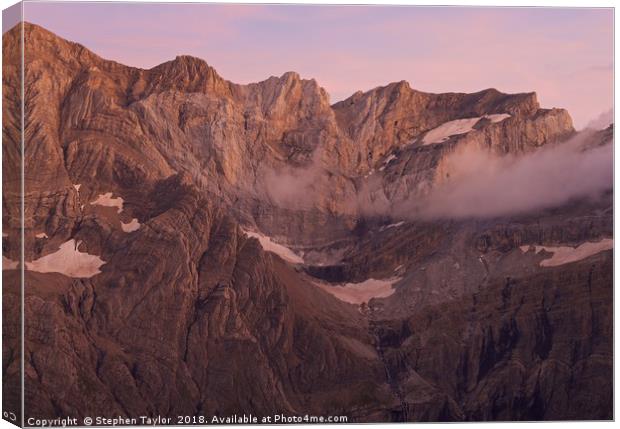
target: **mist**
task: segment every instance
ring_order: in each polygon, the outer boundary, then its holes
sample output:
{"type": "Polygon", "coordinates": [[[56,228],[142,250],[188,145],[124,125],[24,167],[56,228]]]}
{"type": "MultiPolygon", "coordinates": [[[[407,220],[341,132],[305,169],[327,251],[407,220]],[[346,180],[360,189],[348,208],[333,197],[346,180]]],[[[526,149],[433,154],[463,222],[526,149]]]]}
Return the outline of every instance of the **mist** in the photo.
{"type": "Polygon", "coordinates": [[[300,167],[296,167],[286,166],[277,170],[269,168],[262,171],[262,179],[266,193],[272,202],[281,207],[289,209],[306,210],[313,208],[316,204],[319,190],[326,179],[326,172],[322,165],[321,158],[323,154],[320,148],[313,153],[311,160],[306,166],[300,167]]]}
{"type": "Polygon", "coordinates": [[[284,208],[297,209],[311,209],[315,202],[315,183],[322,178],[321,169],[313,162],[309,167],[303,168],[286,168],[279,171],[270,170],[265,173],[264,178],[267,193],[272,201],[277,205],[284,208]]]}
{"type": "Polygon", "coordinates": [[[612,108],[600,114],[597,118],[592,120],[586,125],[586,129],[601,130],[606,128],[614,122],[614,113],[612,108]]]}
{"type": "Polygon", "coordinates": [[[396,205],[393,210],[395,217],[414,218],[479,218],[503,216],[559,206],[574,199],[585,198],[598,198],[613,186],[613,147],[611,143],[600,146],[585,148],[594,131],[584,131],[569,141],[564,143],[542,148],[533,153],[520,156],[495,156],[487,151],[466,148],[457,151],[447,158],[451,178],[444,183],[436,186],[424,197],[413,199],[396,205]]]}
{"type": "Polygon", "coordinates": [[[501,156],[474,145],[461,145],[443,160],[442,173],[449,172],[449,177],[429,183],[403,200],[389,200],[384,192],[382,176],[378,174],[367,176],[360,187],[348,186],[341,176],[328,174],[318,150],[307,167],[286,167],[276,171],[271,169],[264,171],[263,182],[267,194],[272,202],[283,208],[295,210],[310,210],[331,200],[341,214],[356,214],[362,217],[387,217],[397,220],[418,220],[501,217],[560,206],[574,199],[590,198],[596,200],[613,186],[613,143],[600,144],[601,134],[592,127],[578,133],[566,142],[546,145],[528,154],[501,156]]]}

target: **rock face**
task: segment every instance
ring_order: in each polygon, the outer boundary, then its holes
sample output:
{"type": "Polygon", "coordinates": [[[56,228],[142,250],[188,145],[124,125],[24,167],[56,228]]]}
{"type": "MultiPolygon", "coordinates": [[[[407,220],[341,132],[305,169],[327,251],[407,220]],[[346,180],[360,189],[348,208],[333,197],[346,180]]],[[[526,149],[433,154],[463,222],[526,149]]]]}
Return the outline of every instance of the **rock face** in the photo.
{"type": "MultiPolygon", "coordinates": [[[[428,94],[413,89],[405,82],[389,84],[330,105],[327,93],[315,82],[291,72],[246,86],[228,82],[203,60],[183,55],[149,70],[135,69],[104,59],[35,25],[25,24],[24,211],[25,413],[27,417],[179,415],[342,415],[359,422],[400,421],[611,419],[612,415],[612,251],[603,251],[556,268],[539,265],[549,254],[522,251],[522,245],[576,245],[612,237],[611,193],[536,212],[483,220],[391,220],[391,215],[401,202],[425,196],[452,173],[449,155],[463,148],[476,148],[496,157],[519,156],[562,143],[576,134],[567,111],[541,109],[534,94],[504,94],[492,89],[473,94],[428,94]],[[356,306],[337,299],[328,289],[346,283],[361,283],[370,279],[395,279],[394,292],[356,306]],[[259,232],[304,262],[296,265],[253,237],[259,232]]],[[[15,28],[3,36],[4,293],[3,358],[5,408],[19,410],[20,342],[20,162],[20,29],[15,28]]],[[[589,137],[584,151],[608,145],[614,134],[612,128],[589,137]]]]}
{"type": "Polygon", "coordinates": [[[510,95],[491,89],[472,94],[453,93],[443,94],[429,94],[411,89],[407,82],[403,81],[362,93],[356,93],[351,97],[334,105],[338,123],[350,139],[356,142],[354,146],[357,165],[372,169],[375,161],[395,148],[409,144],[422,134],[452,120],[463,118],[480,117],[493,114],[506,114],[513,118],[505,123],[482,131],[487,144],[492,145],[496,151],[509,152],[527,151],[531,146],[537,146],[561,139],[572,131],[572,122],[567,112],[560,109],[545,110],[539,108],[535,93],[510,95]]]}

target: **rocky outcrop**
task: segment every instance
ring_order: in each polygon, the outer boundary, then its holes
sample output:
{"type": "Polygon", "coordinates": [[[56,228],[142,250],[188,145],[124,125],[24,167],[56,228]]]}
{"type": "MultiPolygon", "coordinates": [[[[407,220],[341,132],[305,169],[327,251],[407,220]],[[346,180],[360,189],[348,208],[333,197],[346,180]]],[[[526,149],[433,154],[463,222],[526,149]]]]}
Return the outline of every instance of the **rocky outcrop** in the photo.
{"type": "Polygon", "coordinates": [[[559,267],[532,276],[491,279],[480,291],[440,306],[431,306],[412,316],[400,325],[384,326],[380,334],[387,368],[394,380],[398,380],[397,389],[403,393],[403,417],[408,420],[540,420],[611,419],[612,390],[609,375],[612,368],[611,317],[611,251],[594,259],[563,268],[559,267]]]}
{"type": "Polygon", "coordinates": [[[359,92],[349,98],[334,105],[336,116],[341,127],[356,144],[355,148],[358,166],[366,169],[373,168],[377,160],[394,149],[411,144],[422,134],[445,123],[456,119],[478,117],[494,114],[508,114],[512,118],[488,129],[485,127],[481,133],[485,143],[495,147],[500,151],[514,153],[526,150],[528,146],[536,146],[563,139],[573,131],[571,118],[565,110],[559,109],[548,110],[540,109],[535,93],[508,95],[493,89],[489,89],[473,94],[454,93],[442,94],[425,93],[412,89],[407,82],[401,81],[363,93],[359,92]]]}

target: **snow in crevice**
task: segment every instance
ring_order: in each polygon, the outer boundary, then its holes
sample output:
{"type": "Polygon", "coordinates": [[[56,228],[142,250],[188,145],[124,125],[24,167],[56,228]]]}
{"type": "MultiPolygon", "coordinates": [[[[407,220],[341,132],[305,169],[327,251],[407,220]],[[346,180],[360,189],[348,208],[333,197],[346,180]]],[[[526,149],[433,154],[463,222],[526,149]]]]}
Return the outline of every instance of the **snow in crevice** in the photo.
{"type": "Polygon", "coordinates": [[[290,249],[284,246],[273,241],[272,238],[260,233],[256,232],[243,230],[246,236],[258,239],[260,243],[263,250],[274,253],[281,257],[283,259],[289,262],[296,264],[303,264],[304,260],[290,249]]]}
{"type": "Polygon", "coordinates": [[[123,231],[128,233],[131,232],[135,231],[139,229],[141,225],[138,220],[137,218],[133,218],[129,223],[123,223],[121,220],[121,227],[123,231]]]}
{"type": "Polygon", "coordinates": [[[531,246],[527,245],[519,247],[523,254],[533,249],[536,254],[545,251],[552,254],[551,258],[544,259],[540,262],[540,266],[550,267],[563,265],[569,263],[578,261],[606,250],[613,249],[613,239],[607,238],[597,242],[585,242],[576,247],[564,246],[531,246]]]}
{"type": "Polygon", "coordinates": [[[380,227],[379,231],[384,231],[388,229],[395,228],[397,228],[401,226],[406,222],[402,221],[399,221],[401,222],[394,223],[380,227]]]}
{"type": "Polygon", "coordinates": [[[48,235],[44,232],[40,232],[42,233],[37,233],[35,236],[35,238],[40,239],[45,239],[49,238],[48,235]]]}
{"type": "Polygon", "coordinates": [[[473,130],[475,125],[483,118],[489,119],[493,123],[498,123],[511,116],[508,114],[492,114],[479,117],[467,118],[454,120],[444,123],[437,127],[427,132],[422,141],[423,145],[428,145],[443,142],[449,139],[451,136],[465,134],[473,130]]]}
{"type": "Polygon", "coordinates": [[[379,171],[384,171],[389,164],[392,160],[397,159],[397,156],[393,154],[390,154],[384,161],[382,166],[379,169],[379,171]]]}
{"type": "Polygon", "coordinates": [[[2,270],[13,270],[18,268],[19,264],[19,262],[8,258],[3,255],[2,260],[2,270]]]}
{"type": "Polygon", "coordinates": [[[397,159],[397,156],[393,154],[390,154],[386,159],[384,162],[384,165],[388,165],[392,160],[397,159]]]}
{"type": "Polygon", "coordinates": [[[89,203],[92,205],[99,205],[109,207],[116,207],[119,214],[123,211],[123,206],[124,200],[120,197],[114,198],[112,192],[109,192],[104,194],[100,194],[96,200],[89,203]]]}
{"type": "Polygon", "coordinates": [[[69,277],[80,278],[88,278],[100,273],[100,267],[107,263],[98,256],[79,251],[79,246],[81,242],[76,243],[74,238],[60,245],[59,249],[55,252],[44,256],[31,262],[26,262],[26,269],[32,271],[43,273],[58,273],[63,274],[69,277]]]}
{"type": "Polygon", "coordinates": [[[325,291],[329,293],[338,299],[347,303],[360,305],[369,301],[374,298],[385,298],[390,296],[396,291],[392,286],[403,278],[401,277],[394,277],[380,280],[371,278],[359,283],[350,283],[335,285],[328,284],[317,281],[313,283],[325,291]]]}
{"type": "MultiPolygon", "coordinates": [[[[76,191],[77,195],[77,200],[80,201],[81,201],[80,191],[81,185],[82,184],[74,184],[73,186],[76,191]]],[[[80,211],[83,211],[84,205],[85,204],[82,204],[78,207],[80,207],[80,211]]]]}

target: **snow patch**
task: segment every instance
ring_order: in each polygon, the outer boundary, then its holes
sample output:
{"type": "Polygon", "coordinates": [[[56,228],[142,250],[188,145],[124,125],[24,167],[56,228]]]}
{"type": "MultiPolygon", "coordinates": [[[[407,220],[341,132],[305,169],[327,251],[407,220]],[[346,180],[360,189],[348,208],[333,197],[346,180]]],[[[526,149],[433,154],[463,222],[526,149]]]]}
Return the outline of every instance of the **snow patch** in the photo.
{"type": "Polygon", "coordinates": [[[137,218],[133,218],[129,223],[123,223],[121,220],[121,227],[123,231],[128,233],[131,232],[135,231],[139,229],[141,225],[138,220],[137,218]]]}
{"type": "Polygon", "coordinates": [[[576,247],[564,246],[529,246],[530,245],[521,246],[520,249],[523,253],[527,252],[533,247],[536,254],[540,253],[543,250],[553,254],[551,258],[542,260],[539,265],[548,267],[564,265],[565,264],[578,261],[606,250],[613,249],[613,239],[607,238],[597,242],[586,242],[576,247]]]}
{"type": "Polygon", "coordinates": [[[423,145],[427,145],[444,142],[452,136],[456,135],[465,134],[473,130],[473,128],[480,119],[484,118],[488,119],[493,123],[501,122],[512,115],[507,114],[490,114],[479,117],[459,119],[447,122],[427,132],[422,141],[423,145]]]}
{"type": "Polygon", "coordinates": [[[403,278],[401,277],[392,277],[392,278],[380,280],[370,278],[360,283],[347,283],[343,285],[331,285],[320,282],[312,282],[317,286],[336,297],[338,299],[347,303],[359,305],[363,303],[367,303],[371,298],[385,298],[391,296],[395,291],[392,286],[403,278]]]}
{"type": "Polygon", "coordinates": [[[36,233],[35,238],[41,239],[45,239],[49,238],[47,234],[44,232],[42,232],[37,234],[36,233]]]}
{"type": "Polygon", "coordinates": [[[490,115],[485,115],[484,117],[488,119],[493,123],[497,123],[502,121],[512,116],[509,114],[492,114],[490,115]]]}
{"type": "Polygon", "coordinates": [[[473,130],[473,127],[482,117],[476,117],[474,118],[468,118],[455,120],[447,122],[427,132],[423,139],[423,145],[428,145],[442,142],[448,140],[451,136],[463,134],[467,133],[473,130]]]}
{"type": "Polygon", "coordinates": [[[2,260],[2,270],[13,270],[18,268],[19,264],[17,261],[12,260],[8,258],[3,255],[2,260]]]}
{"type": "Polygon", "coordinates": [[[110,207],[117,207],[117,213],[121,213],[123,209],[123,204],[124,200],[120,197],[114,198],[112,192],[109,192],[104,194],[100,194],[96,200],[90,203],[92,205],[98,205],[110,207]]]}
{"type": "Polygon", "coordinates": [[[69,277],[80,278],[88,278],[100,273],[99,267],[107,263],[98,256],[83,252],[79,252],[78,247],[81,242],[76,243],[74,238],[60,245],[59,250],[31,262],[26,262],[26,269],[42,273],[49,273],[54,272],[63,274],[69,277]]]}
{"type": "Polygon", "coordinates": [[[260,243],[263,250],[274,253],[281,257],[283,259],[289,262],[296,264],[300,264],[304,263],[304,260],[290,249],[282,245],[275,242],[269,237],[257,232],[249,231],[244,231],[245,235],[254,238],[258,239],[260,243]]]}
{"type": "Polygon", "coordinates": [[[74,184],[73,186],[78,193],[79,193],[79,192],[81,185],[82,184],[74,184]]]}

